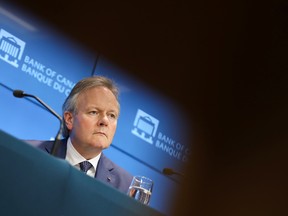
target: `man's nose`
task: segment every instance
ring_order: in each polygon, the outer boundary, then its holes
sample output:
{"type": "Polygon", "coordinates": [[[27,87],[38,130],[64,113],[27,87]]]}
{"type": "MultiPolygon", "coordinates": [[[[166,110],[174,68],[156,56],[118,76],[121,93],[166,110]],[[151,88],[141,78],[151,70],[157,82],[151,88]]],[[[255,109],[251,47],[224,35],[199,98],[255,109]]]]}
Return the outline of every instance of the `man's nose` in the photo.
{"type": "Polygon", "coordinates": [[[109,121],[108,116],[104,114],[102,114],[101,116],[100,114],[99,121],[99,125],[103,126],[104,124],[105,126],[108,125],[109,121]]]}

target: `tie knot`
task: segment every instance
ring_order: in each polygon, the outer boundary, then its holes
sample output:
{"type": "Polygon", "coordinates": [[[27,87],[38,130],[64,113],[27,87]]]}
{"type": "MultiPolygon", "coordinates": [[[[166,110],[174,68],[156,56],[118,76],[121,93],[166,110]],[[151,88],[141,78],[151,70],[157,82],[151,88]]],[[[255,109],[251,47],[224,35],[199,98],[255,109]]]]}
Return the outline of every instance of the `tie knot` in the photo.
{"type": "Polygon", "coordinates": [[[81,171],[85,172],[86,173],[92,166],[92,164],[88,161],[84,161],[80,163],[79,163],[81,171]]]}

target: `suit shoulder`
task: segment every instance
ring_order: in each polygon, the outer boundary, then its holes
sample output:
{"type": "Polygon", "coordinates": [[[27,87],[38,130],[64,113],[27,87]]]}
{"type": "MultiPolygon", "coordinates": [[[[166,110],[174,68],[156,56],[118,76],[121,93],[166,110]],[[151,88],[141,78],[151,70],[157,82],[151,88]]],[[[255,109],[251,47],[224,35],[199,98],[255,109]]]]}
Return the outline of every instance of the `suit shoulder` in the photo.
{"type": "Polygon", "coordinates": [[[52,146],[54,142],[55,141],[47,140],[22,140],[25,142],[33,146],[40,148],[48,146],[52,146]]]}
{"type": "Polygon", "coordinates": [[[109,169],[111,171],[115,173],[121,173],[121,175],[126,177],[127,178],[132,180],[132,174],[122,167],[114,162],[102,153],[101,157],[101,161],[102,159],[104,164],[105,163],[109,169]]]}

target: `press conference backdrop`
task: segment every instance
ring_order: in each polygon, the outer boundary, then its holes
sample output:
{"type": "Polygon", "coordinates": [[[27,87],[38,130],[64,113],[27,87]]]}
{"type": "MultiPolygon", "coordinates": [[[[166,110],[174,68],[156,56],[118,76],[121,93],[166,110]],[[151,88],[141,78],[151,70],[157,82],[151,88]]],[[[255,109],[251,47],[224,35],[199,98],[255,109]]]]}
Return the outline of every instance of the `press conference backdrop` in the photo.
{"type": "MultiPolygon", "coordinates": [[[[184,112],[169,97],[162,95],[154,89],[134,77],[108,59],[93,51],[54,29],[46,23],[14,5],[1,5],[0,6],[0,98],[1,102],[0,111],[0,129],[20,139],[54,139],[59,127],[59,120],[52,115],[34,100],[27,98],[20,99],[13,97],[12,90],[19,89],[27,93],[36,95],[61,115],[61,106],[65,99],[76,82],[85,77],[96,75],[104,75],[114,79],[120,88],[120,95],[121,111],[117,129],[114,140],[110,148],[104,151],[107,156],[134,175],[144,175],[154,180],[155,184],[150,206],[168,215],[177,197],[177,191],[180,186],[182,177],[176,176],[168,177],[162,174],[163,168],[169,167],[179,172],[183,172],[185,165],[189,159],[191,148],[188,143],[188,127],[194,126],[187,122],[184,112]]],[[[154,76],[148,72],[146,76],[154,76]]]]}

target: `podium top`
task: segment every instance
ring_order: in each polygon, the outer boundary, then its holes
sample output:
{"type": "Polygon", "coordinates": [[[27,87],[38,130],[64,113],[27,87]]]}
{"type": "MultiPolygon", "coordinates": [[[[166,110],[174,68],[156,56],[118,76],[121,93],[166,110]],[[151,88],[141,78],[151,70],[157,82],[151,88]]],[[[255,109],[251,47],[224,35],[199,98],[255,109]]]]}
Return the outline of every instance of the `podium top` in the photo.
{"type": "Polygon", "coordinates": [[[100,215],[107,216],[111,215],[124,216],[131,216],[135,215],[140,216],[163,216],[163,214],[148,206],[142,204],[108,185],[103,183],[80,172],[70,165],[67,161],[57,158],[42,151],[0,130],[0,170],[2,171],[0,181],[1,200],[0,205],[0,215],[10,215],[51,216],[55,215],[68,216],[80,215],[91,216],[100,215]]]}

